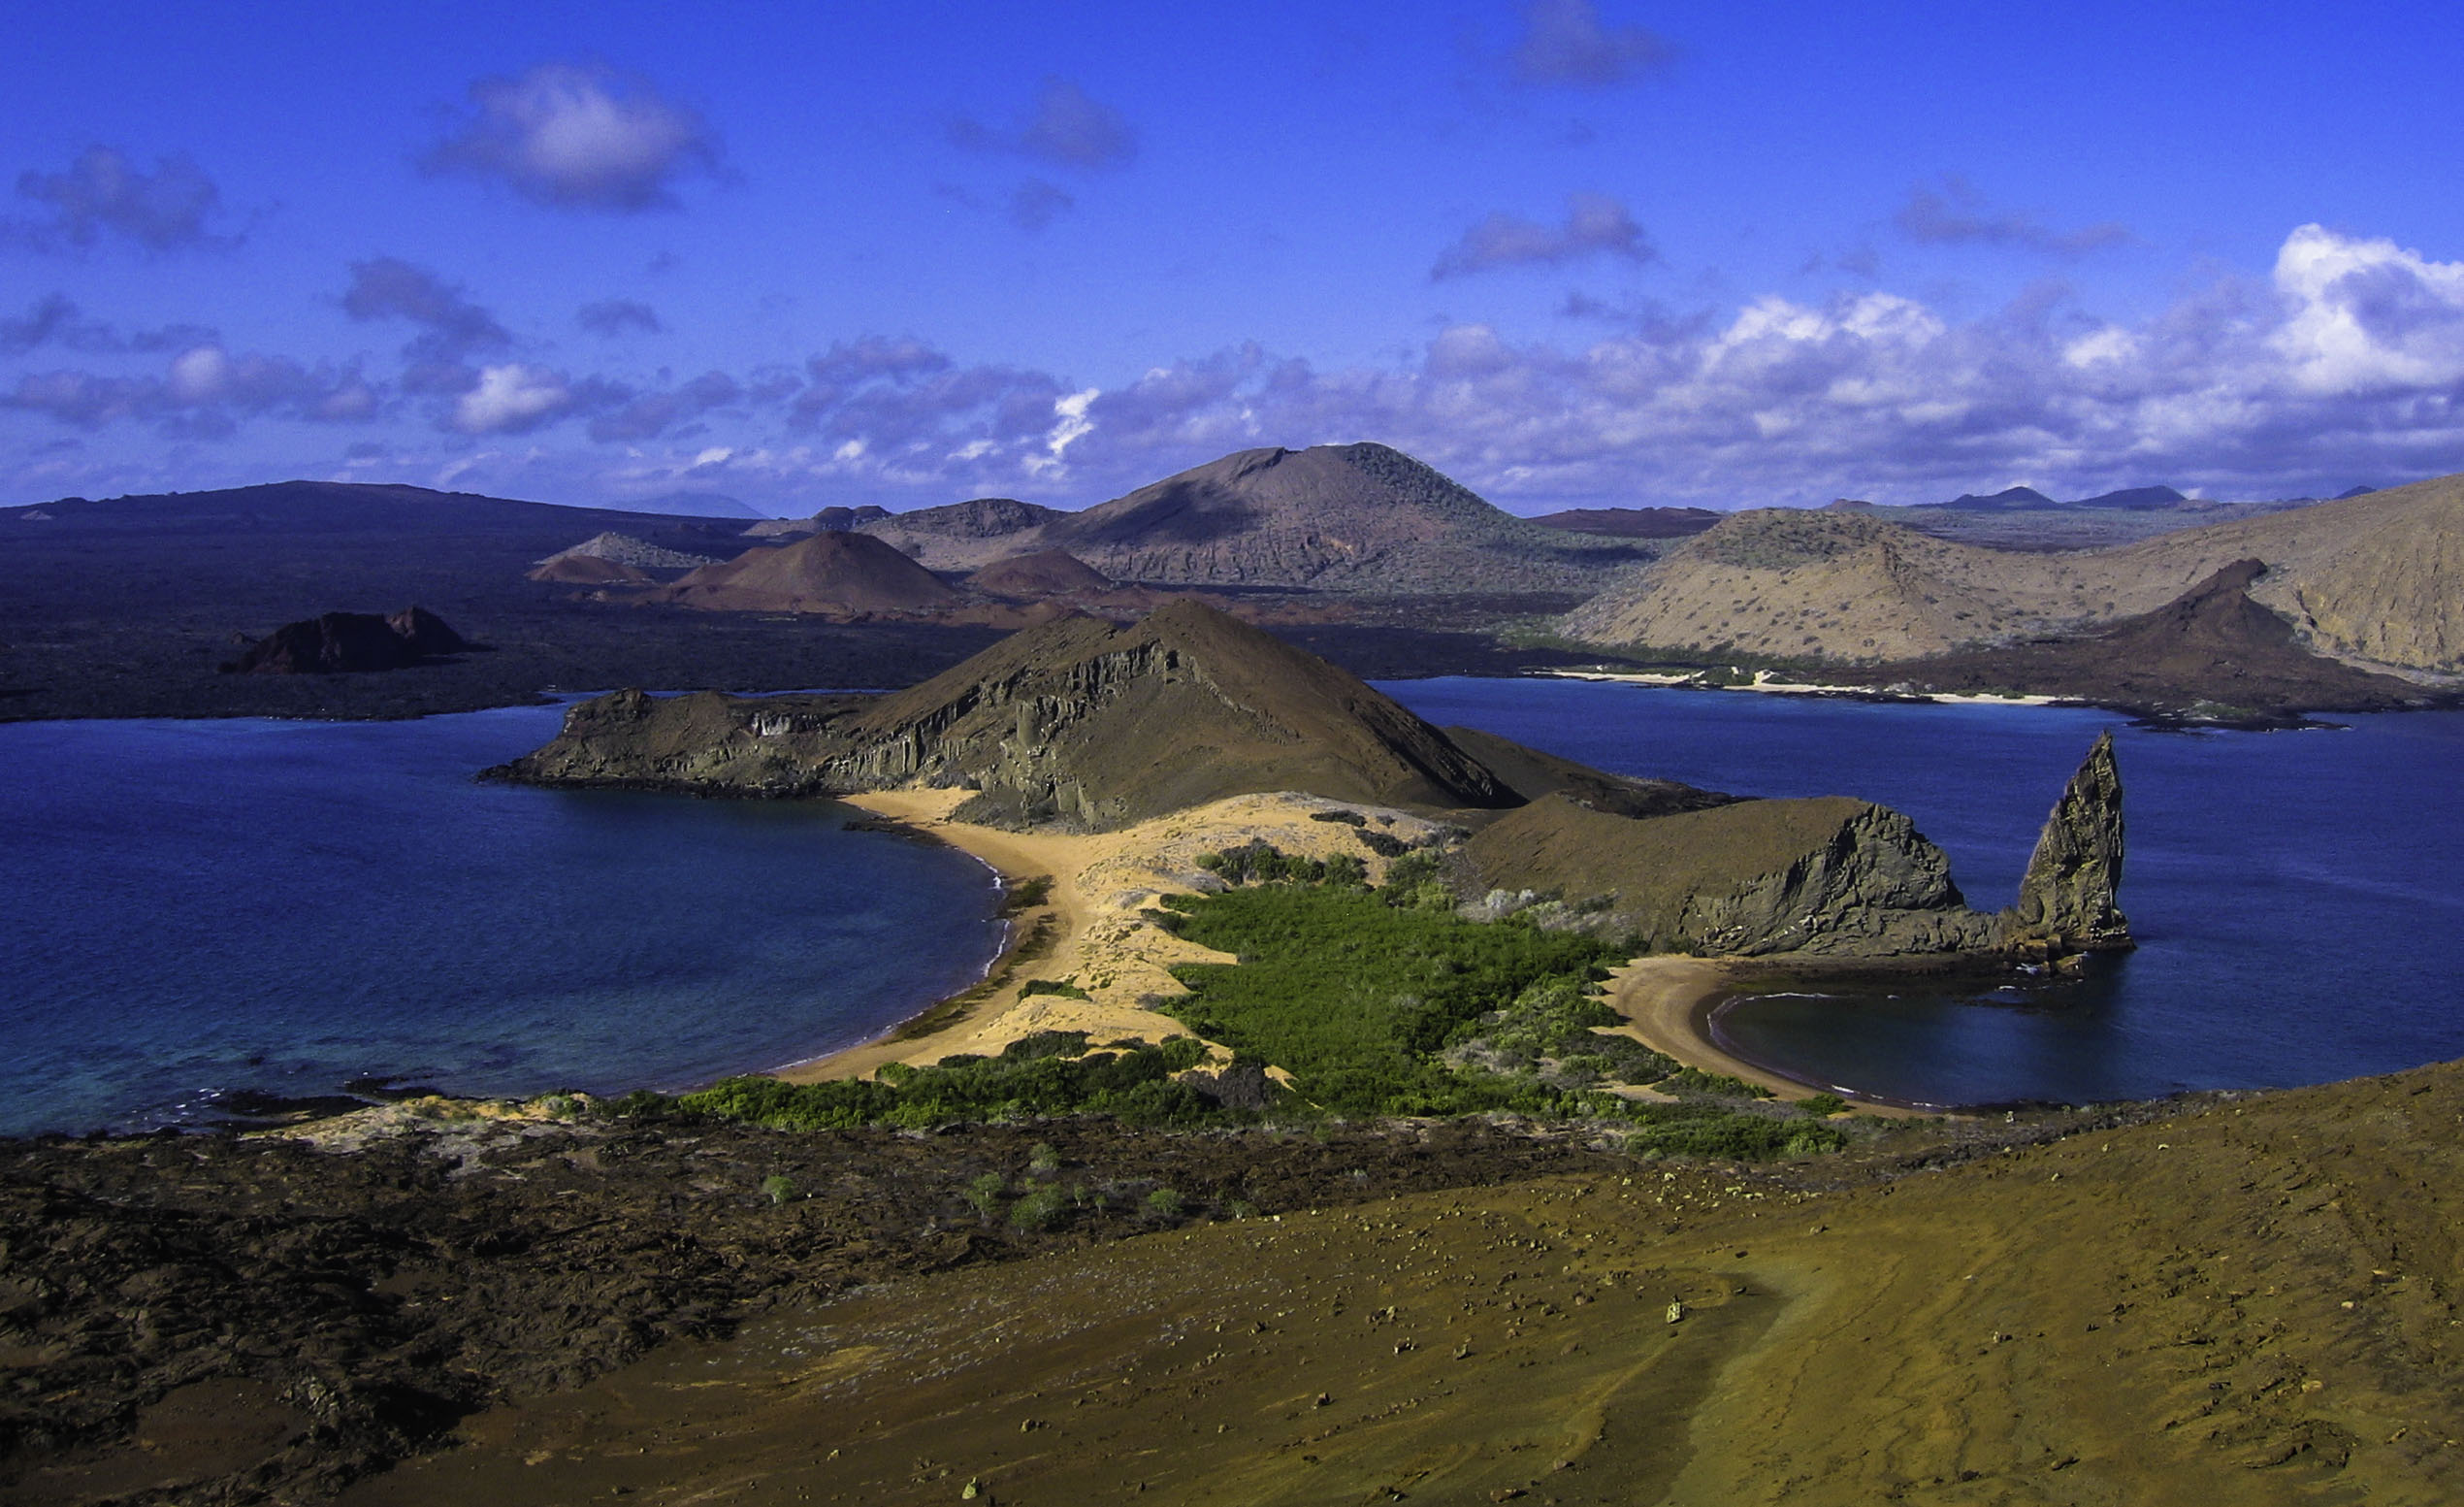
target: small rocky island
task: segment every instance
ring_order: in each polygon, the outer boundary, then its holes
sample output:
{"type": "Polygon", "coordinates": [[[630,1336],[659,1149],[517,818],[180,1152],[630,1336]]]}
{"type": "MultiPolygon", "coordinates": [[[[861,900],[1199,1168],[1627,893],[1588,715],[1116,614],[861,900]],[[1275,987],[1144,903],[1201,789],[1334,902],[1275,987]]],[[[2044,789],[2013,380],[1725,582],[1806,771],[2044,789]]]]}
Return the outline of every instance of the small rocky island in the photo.
{"type": "Polygon", "coordinates": [[[219,667],[226,673],[284,674],[371,672],[396,670],[469,651],[474,646],[434,613],[414,605],[391,615],[338,611],[283,625],[252,645],[237,660],[219,667]]]}

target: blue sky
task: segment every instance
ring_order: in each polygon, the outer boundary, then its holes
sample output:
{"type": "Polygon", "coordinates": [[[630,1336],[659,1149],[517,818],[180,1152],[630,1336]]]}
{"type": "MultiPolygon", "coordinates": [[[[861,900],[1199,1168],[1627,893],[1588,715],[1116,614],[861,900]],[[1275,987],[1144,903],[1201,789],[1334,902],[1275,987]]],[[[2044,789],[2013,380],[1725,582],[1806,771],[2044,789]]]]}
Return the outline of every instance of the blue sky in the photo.
{"type": "Polygon", "coordinates": [[[1421,455],[1508,507],[1917,502],[2024,482],[2065,496],[2156,480],[2222,498],[2294,496],[2464,470],[2464,104],[2455,12],[2422,5],[1677,5],[1555,0],[1447,5],[186,5],[159,3],[30,9],[0,68],[0,500],[224,486],[296,475],[402,481],[588,504],[723,493],[785,513],[866,501],[903,508],[995,493],[1081,507],[1241,446],[1381,440],[1421,455]]]}

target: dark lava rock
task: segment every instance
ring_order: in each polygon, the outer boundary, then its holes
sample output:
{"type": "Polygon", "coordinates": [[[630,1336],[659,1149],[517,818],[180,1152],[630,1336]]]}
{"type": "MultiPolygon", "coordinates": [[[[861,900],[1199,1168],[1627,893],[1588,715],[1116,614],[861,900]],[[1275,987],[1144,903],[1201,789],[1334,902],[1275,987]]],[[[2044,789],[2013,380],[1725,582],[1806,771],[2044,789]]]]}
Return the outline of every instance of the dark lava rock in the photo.
{"type": "Polygon", "coordinates": [[[1525,1135],[1478,1122],[1291,1133],[1176,1133],[1087,1120],[957,1127],[925,1136],[884,1129],[792,1135],[727,1124],[587,1118],[560,1125],[493,1123],[473,1117],[336,1152],[275,1136],[196,1135],[0,1144],[0,1502],[302,1502],[328,1499],[352,1479],[441,1443],[458,1418],[508,1396],[573,1388],[675,1337],[722,1338],[743,1318],[907,1274],[1070,1248],[1152,1230],[1145,1200],[1158,1187],[1178,1192],[1188,1219],[1343,1206],[1417,1191],[1631,1170],[1633,1163],[1565,1137],[1525,1135]],[[1049,1147],[1086,1196],[1054,1228],[1030,1229],[979,1213],[967,1194],[987,1174],[1015,1179],[1049,1147]]]}
{"type": "Polygon", "coordinates": [[[223,672],[278,674],[358,672],[395,670],[438,657],[465,652],[474,647],[439,618],[415,604],[389,617],[372,613],[333,612],[282,626],[250,647],[239,659],[221,666],[223,672]]]}
{"type": "Polygon", "coordinates": [[[2003,946],[2017,955],[2055,961],[2088,952],[2123,950],[2136,945],[2117,901],[2124,846],[2122,790],[2111,733],[2101,734],[2050,813],[2024,878],[2016,905],[2003,915],[2003,946]]]}

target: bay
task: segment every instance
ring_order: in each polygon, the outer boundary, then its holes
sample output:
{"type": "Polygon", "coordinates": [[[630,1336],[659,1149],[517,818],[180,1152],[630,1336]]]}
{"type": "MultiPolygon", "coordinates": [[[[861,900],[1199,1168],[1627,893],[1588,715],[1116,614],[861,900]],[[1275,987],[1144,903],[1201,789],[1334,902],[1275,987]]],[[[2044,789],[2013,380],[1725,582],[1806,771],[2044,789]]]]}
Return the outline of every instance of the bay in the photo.
{"type": "Polygon", "coordinates": [[[2158,732],[2091,708],[1882,704],[1553,679],[1452,679],[1390,682],[1380,687],[1434,723],[1472,725],[1606,769],[1760,796],[1854,795],[1901,809],[1946,852],[1969,902],[1987,910],[2010,904],[2040,827],[2061,786],[2099,730],[2116,732],[2129,837],[2121,901],[2141,945],[2080,983],[2010,989],[1820,988],[1741,999],[1719,1015],[1716,1032],[1733,1051],[1804,1080],[1922,1103],[2095,1102],[2189,1091],[2316,1083],[2464,1057],[2464,712],[2353,716],[2341,729],[2259,734],[2158,732]]]}
{"type": "Polygon", "coordinates": [[[815,1055],[868,1038],[979,977],[1003,937],[991,874],[955,849],[848,825],[859,813],[834,803],[707,801],[623,792],[573,792],[476,783],[474,772],[538,745],[557,731],[563,708],[524,706],[402,722],[103,721],[0,724],[0,1134],[193,1123],[233,1092],[313,1097],[363,1075],[487,1096],[682,1087],[815,1055]]]}

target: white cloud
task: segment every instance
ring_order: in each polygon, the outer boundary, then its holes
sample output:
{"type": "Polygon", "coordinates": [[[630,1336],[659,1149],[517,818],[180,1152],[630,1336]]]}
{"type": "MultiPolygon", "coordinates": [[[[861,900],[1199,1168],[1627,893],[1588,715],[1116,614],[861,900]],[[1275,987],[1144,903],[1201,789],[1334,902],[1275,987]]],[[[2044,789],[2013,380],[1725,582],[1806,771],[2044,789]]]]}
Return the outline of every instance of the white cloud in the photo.
{"type": "Polygon", "coordinates": [[[1087,415],[1088,407],[1100,394],[1100,389],[1089,387],[1055,399],[1052,406],[1056,421],[1046,438],[1043,456],[1026,456],[1023,463],[1030,474],[1048,472],[1062,465],[1069,446],[1091,432],[1095,426],[1087,415]]]}
{"type": "Polygon", "coordinates": [[[424,161],[432,171],[464,172],[501,180],[528,199],[549,206],[624,213],[674,206],[676,181],[695,173],[717,173],[720,157],[718,139],[696,112],[665,98],[644,81],[624,78],[602,69],[551,62],[515,79],[483,79],[470,88],[470,111],[454,133],[431,150],[424,161]]]}
{"type": "Polygon", "coordinates": [[[574,394],[564,377],[551,371],[518,362],[480,368],[476,385],[457,399],[452,410],[451,426],[467,434],[522,433],[562,415],[574,406],[574,394]]]}
{"type": "Polygon", "coordinates": [[[2388,240],[2346,238],[2314,223],[2297,228],[2279,250],[2273,280],[2291,311],[2271,342],[2288,363],[2293,381],[2310,392],[2338,393],[2450,383],[2464,377],[2464,263],[2434,262],[2388,240]]]}
{"type": "Polygon", "coordinates": [[[176,401],[194,404],[211,401],[221,395],[230,376],[230,363],[226,352],[217,346],[206,345],[186,351],[173,361],[170,368],[168,385],[170,394],[176,401]]]}

